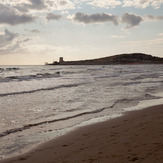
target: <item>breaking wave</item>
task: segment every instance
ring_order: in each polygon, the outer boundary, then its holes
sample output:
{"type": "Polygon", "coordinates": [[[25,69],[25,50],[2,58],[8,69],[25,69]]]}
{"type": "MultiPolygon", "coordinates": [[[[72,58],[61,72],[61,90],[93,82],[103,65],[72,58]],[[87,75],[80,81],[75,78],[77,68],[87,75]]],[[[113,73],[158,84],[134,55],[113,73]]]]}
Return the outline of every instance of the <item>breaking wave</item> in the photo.
{"type": "Polygon", "coordinates": [[[4,131],[5,132],[0,133],[0,137],[3,137],[13,133],[21,132],[21,131],[29,129],[33,127],[34,127],[45,124],[58,122],[59,121],[63,121],[67,120],[81,116],[90,114],[94,114],[102,111],[106,109],[107,108],[101,108],[103,109],[99,109],[91,111],[84,112],[74,115],[67,117],[65,117],[57,119],[47,121],[39,122],[37,123],[24,125],[23,127],[16,128],[4,131]]]}
{"type": "Polygon", "coordinates": [[[20,68],[16,68],[14,67],[12,68],[0,68],[0,73],[4,72],[5,71],[13,71],[20,70],[20,68]]]}
{"type": "Polygon", "coordinates": [[[20,81],[24,81],[33,80],[33,79],[37,80],[45,78],[49,78],[60,77],[60,72],[59,71],[52,74],[48,73],[39,73],[32,75],[17,76],[9,76],[4,78],[0,78],[0,82],[3,83],[1,82],[5,82],[20,81]]]}
{"type": "Polygon", "coordinates": [[[86,83],[81,83],[77,84],[71,84],[56,86],[56,87],[42,88],[34,90],[27,91],[15,92],[8,93],[0,94],[0,97],[2,97],[14,95],[26,94],[38,92],[43,91],[47,91],[63,88],[76,87],[84,84],[88,84],[86,83]]]}
{"type": "MultiPolygon", "coordinates": [[[[123,108],[131,106],[133,106],[137,105],[139,100],[140,100],[141,97],[136,98],[138,99],[125,99],[127,98],[116,100],[111,106],[105,107],[98,109],[90,111],[81,112],[77,114],[69,116],[56,119],[49,120],[40,122],[37,122],[32,124],[28,124],[18,128],[15,128],[7,130],[1,133],[0,134],[0,138],[8,135],[11,134],[24,131],[25,130],[29,129],[33,127],[36,127],[41,125],[53,123],[61,121],[65,121],[71,119],[86,115],[99,113],[102,112],[107,109],[112,108],[112,109],[117,107],[117,105],[119,105],[123,106],[123,108]]],[[[153,96],[149,94],[145,94],[144,98],[143,99],[143,100],[158,99],[158,97],[153,96]]],[[[61,87],[68,87],[79,86],[77,85],[65,85],[63,86],[61,87]]],[[[51,88],[51,90],[54,89],[60,88],[58,87],[55,88],[51,88]]],[[[74,111],[72,110],[71,110],[72,112],[74,111]]],[[[68,112],[70,111],[69,109],[68,112]]]]}

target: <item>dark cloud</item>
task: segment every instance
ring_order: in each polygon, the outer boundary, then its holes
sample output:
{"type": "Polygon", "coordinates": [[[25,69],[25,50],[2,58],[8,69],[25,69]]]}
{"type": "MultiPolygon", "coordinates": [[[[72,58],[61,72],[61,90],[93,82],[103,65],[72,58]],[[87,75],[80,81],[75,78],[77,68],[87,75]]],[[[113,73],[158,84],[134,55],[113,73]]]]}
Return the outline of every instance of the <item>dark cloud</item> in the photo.
{"type": "Polygon", "coordinates": [[[5,55],[10,53],[14,53],[20,48],[19,44],[13,44],[15,45],[10,45],[4,48],[1,48],[0,51],[0,55],[5,55]]]}
{"type": "Polygon", "coordinates": [[[19,35],[16,33],[11,32],[7,29],[5,29],[4,34],[1,34],[0,37],[0,54],[8,54],[8,52],[11,52],[19,48],[19,44],[15,42],[17,42],[17,39],[19,35]]]}
{"type": "Polygon", "coordinates": [[[24,4],[24,6],[23,4],[24,8],[28,9],[41,10],[47,7],[45,6],[47,5],[45,5],[43,0],[28,0],[32,3],[30,4],[24,4]]]}
{"type": "Polygon", "coordinates": [[[41,33],[41,31],[37,29],[34,29],[30,30],[32,29],[28,30],[30,29],[25,29],[25,32],[32,33],[34,34],[35,32],[35,34],[40,33],[41,33]]]}
{"type": "Polygon", "coordinates": [[[96,23],[112,22],[113,24],[118,25],[119,21],[118,23],[118,16],[114,15],[110,15],[105,13],[100,13],[89,15],[82,13],[76,13],[74,16],[74,21],[80,22],[85,24],[96,23]]]}
{"type": "Polygon", "coordinates": [[[15,25],[27,23],[33,22],[35,19],[35,17],[29,15],[23,14],[25,15],[19,14],[14,10],[14,9],[4,5],[0,4],[0,24],[4,24],[15,25]]]}
{"type": "Polygon", "coordinates": [[[123,21],[121,22],[127,24],[126,28],[131,28],[139,25],[143,20],[144,19],[140,16],[133,14],[129,13],[125,13],[122,17],[121,21],[123,21]]]}
{"type": "Polygon", "coordinates": [[[23,49],[31,39],[20,35],[21,34],[15,33],[14,33],[10,31],[7,29],[5,29],[4,34],[1,34],[0,37],[0,55],[9,54],[13,54],[18,52],[22,52],[23,49]]]}
{"type": "Polygon", "coordinates": [[[10,43],[11,42],[17,37],[18,37],[18,34],[17,33],[13,33],[11,32],[7,29],[5,29],[4,34],[0,35],[0,47],[6,46],[5,45],[10,43]]]}
{"type": "Polygon", "coordinates": [[[46,8],[47,8],[47,7],[44,2],[43,0],[29,0],[30,3],[22,3],[18,5],[13,6],[20,11],[23,12],[29,12],[31,10],[42,10],[46,8]]]}
{"type": "Polygon", "coordinates": [[[31,40],[32,39],[27,38],[25,38],[27,39],[19,40],[16,42],[20,44],[21,43],[25,43],[31,40]]]}
{"type": "Polygon", "coordinates": [[[120,17],[119,17],[116,15],[110,15],[106,13],[98,13],[90,15],[86,15],[88,14],[78,12],[72,16],[69,17],[73,20],[73,21],[86,24],[97,23],[102,23],[111,22],[116,25],[121,24],[121,23],[126,24],[126,29],[132,28],[136,26],[140,25],[141,22],[152,21],[159,21],[163,20],[163,16],[155,16],[151,15],[141,16],[131,13],[125,13],[120,17]]]}
{"type": "Polygon", "coordinates": [[[61,6],[63,6],[67,4],[67,3],[68,2],[63,0],[59,2],[61,6]]]}
{"type": "Polygon", "coordinates": [[[50,13],[48,14],[47,14],[46,18],[48,21],[53,20],[57,20],[61,19],[62,16],[60,15],[50,13]]]}
{"type": "Polygon", "coordinates": [[[34,33],[40,33],[42,31],[36,30],[38,29],[34,29],[29,32],[34,33]]]}
{"type": "Polygon", "coordinates": [[[158,20],[156,21],[160,20],[163,20],[163,16],[156,16],[150,15],[146,15],[145,18],[151,20],[158,20]]]}

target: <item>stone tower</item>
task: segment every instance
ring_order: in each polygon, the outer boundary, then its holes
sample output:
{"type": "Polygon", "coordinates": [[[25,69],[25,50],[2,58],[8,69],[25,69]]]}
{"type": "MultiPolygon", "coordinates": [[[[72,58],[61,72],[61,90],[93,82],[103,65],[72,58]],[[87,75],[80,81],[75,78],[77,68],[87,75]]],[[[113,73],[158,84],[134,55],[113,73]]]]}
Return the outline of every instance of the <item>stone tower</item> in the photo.
{"type": "Polygon", "coordinates": [[[59,63],[63,63],[64,62],[63,57],[60,57],[59,59],[59,63]]]}

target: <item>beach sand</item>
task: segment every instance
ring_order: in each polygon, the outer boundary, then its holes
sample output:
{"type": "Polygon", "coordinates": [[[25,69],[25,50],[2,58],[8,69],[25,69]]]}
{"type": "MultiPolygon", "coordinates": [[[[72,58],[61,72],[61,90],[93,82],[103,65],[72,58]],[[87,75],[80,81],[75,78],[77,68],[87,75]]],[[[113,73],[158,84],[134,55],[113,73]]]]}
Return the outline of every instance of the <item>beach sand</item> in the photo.
{"type": "Polygon", "coordinates": [[[80,128],[65,135],[45,143],[26,153],[6,160],[1,160],[0,163],[67,163],[84,163],[82,162],[91,163],[127,163],[131,162],[142,163],[163,163],[163,105],[160,105],[137,111],[128,112],[124,116],[107,121],[80,128]]]}

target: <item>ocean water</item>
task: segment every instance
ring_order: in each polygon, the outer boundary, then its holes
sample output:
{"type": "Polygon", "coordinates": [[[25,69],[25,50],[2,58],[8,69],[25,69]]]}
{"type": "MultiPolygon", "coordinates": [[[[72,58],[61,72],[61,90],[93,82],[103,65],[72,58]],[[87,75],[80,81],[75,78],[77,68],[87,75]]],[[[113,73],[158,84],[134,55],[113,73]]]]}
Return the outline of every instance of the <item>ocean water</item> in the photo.
{"type": "Polygon", "coordinates": [[[133,110],[152,105],[163,104],[163,65],[105,65],[103,66],[0,66],[0,158],[10,157],[11,156],[25,151],[40,143],[61,135],[78,127],[120,116],[128,110],[133,110]]]}

